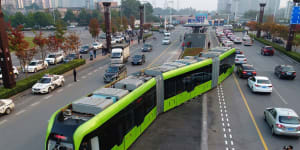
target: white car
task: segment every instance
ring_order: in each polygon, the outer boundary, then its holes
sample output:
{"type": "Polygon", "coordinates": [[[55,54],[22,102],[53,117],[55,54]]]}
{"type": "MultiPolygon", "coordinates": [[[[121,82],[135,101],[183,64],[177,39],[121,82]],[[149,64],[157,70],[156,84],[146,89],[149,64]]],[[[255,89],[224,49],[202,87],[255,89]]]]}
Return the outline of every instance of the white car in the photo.
{"type": "Polygon", "coordinates": [[[52,53],[47,56],[45,60],[49,63],[47,64],[50,64],[55,65],[55,64],[63,62],[64,56],[65,55],[61,52],[57,52],[59,53],[52,53]]]}
{"type": "Polygon", "coordinates": [[[94,50],[95,49],[101,49],[103,45],[101,44],[103,43],[95,42],[92,44],[94,50]]]}
{"type": "Polygon", "coordinates": [[[111,38],[111,44],[116,44],[117,43],[117,39],[113,38],[111,38]]]}
{"type": "Polygon", "coordinates": [[[170,38],[166,37],[162,40],[162,44],[165,45],[169,45],[171,43],[170,38]]]}
{"type": "Polygon", "coordinates": [[[42,77],[37,83],[33,85],[32,90],[32,92],[33,94],[38,93],[44,94],[45,93],[49,93],[54,90],[54,89],[58,87],[62,87],[63,86],[65,81],[64,76],[60,75],[46,75],[42,77]]]}
{"type": "Polygon", "coordinates": [[[15,106],[12,100],[10,99],[0,99],[0,114],[7,114],[7,115],[11,113],[15,106]]]}
{"type": "Polygon", "coordinates": [[[272,84],[268,77],[260,76],[252,76],[254,77],[249,77],[248,80],[248,85],[252,91],[253,92],[259,92],[268,93],[272,93],[272,84]]]}
{"type": "MultiPolygon", "coordinates": [[[[19,74],[19,73],[18,69],[14,66],[13,67],[13,72],[15,76],[15,78],[18,78],[19,74]]],[[[0,80],[3,78],[1,68],[0,69],[0,80]]]]}
{"type": "Polygon", "coordinates": [[[248,35],[246,35],[241,39],[244,41],[251,39],[248,35]]]}
{"type": "Polygon", "coordinates": [[[47,69],[48,67],[48,62],[40,60],[35,60],[31,61],[28,65],[26,65],[24,70],[23,68],[23,72],[32,72],[30,73],[34,72],[38,72],[40,70],[47,69]]]}
{"type": "Polygon", "coordinates": [[[116,39],[116,43],[122,43],[124,39],[122,36],[115,36],[114,38],[116,39]]]}
{"type": "Polygon", "coordinates": [[[234,40],[234,44],[242,44],[242,39],[240,37],[236,37],[234,40]]]}
{"type": "Polygon", "coordinates": [[[253,41],[250,39],[246,39],[244,42],[244,46],[252,46],[253,45],[253,41]]]}
{"type": "Polygon", "coordinates": [[[170,36],[172,34],[169,32],[164,32],[164,36],[170,36]]]}
{"type": "Polygon", "coordinates": [[[232,48],[234,44],[232,41],[226,41],[224,44],[225,47],[231,47],[232,48]]]}
{"type": "Polygon", "coordinates": [[[246,64],[247,62],[247,57],[246,59],[245,55],[241,54],[236,54],[235,59],[235,64],[246,64]]]}

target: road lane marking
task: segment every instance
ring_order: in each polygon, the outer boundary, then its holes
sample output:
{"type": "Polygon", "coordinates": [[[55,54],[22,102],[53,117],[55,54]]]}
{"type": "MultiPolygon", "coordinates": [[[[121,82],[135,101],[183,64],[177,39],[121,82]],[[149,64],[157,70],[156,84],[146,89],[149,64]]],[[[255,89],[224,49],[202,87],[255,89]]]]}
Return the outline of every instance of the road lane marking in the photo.
{"type": "Polygon", "coordinates": [[[39,102],[41,101],[37,101],[37,102],[31,104],[30,106],[35,106],[41,103],[39,102]]]}
{"type": "Polygon", "coordinates": [[[51,95],[47,95],[49,96],[44,97],[44,99],[48,99],[53,96],[51,95]]]}
{"type": "Polygon", "coordinates": [[[4,123],[8,121],[6,120],[2,120],[1,122],[0,120],[0,125],[4,124],[4,123]]]}
{"type": "Polygon", "coordinates": [[[64,89],[60,89],[56,92],[58,93],[61,93],[64,89]]]}
{"type": "Polygon", "coordinates": [[[70,87],[74,84],[72,83],[68,85],[66,86],[69,87],[70,87]]]}
{"type": "Polygon", "coordinates": [[[88,76],[92,75],[92,72],[90,72],[89,71],[88,76]]]}
{"type": "Polygon", "coordinates": [[[268,148],[265,141],[259,128],[254,117],[252,112],[250,108],[243,92],[239,84],[235,75],[234,73],[233,76],[233,77],[235,81],[235,83],[240,93],[246,107],[253,123],[258,134],[261,142],[262,142],[262,144],[265,150],[268,150],[268,148]]]}
{"type": "Polygon", "coordinates": [[[83,79],[84,79],[87,77],[85,76],[80,77],[83,79]]]}
{"type": "Polygon", "coordinates": [[[279,93],[275,88],[273,85],[273,88],[275,92],[279,97],[283,103],[288,104],[287,102],[279,93]]]}
{"type": "Polygon", "coordinates": [[[95,73],[100,70],[97,69],[93,71],[95,73]]]}
{"type": "Polygon", "coordinates": [[[23,109],[25,110],[22,110],[16,113],[16,115],[19,115],[25,112],[27,110],[23,109]]]}

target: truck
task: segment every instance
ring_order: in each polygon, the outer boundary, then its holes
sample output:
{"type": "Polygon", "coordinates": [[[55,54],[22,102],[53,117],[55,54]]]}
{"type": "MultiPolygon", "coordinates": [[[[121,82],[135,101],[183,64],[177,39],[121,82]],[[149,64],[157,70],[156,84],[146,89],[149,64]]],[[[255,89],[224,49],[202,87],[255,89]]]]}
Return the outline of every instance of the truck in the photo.
{"type": "Polygon", "coordinates": [[[117,44],[119,45],[115,45],[112,47],[111,58],[111,63],[114,64],[121,64],[127,62],[130,55],[130,51],[129,44],[117,44]]]}

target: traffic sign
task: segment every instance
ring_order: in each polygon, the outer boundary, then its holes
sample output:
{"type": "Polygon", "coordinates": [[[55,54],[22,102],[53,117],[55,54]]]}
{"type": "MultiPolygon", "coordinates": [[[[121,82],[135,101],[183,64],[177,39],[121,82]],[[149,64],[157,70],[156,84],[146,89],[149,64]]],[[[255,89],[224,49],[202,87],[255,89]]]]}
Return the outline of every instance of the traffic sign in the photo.
{"type": "Polygon", "coordinates": [[[294,6],[292,11],[290,20],[290,24],[300,24],[300,7],[298,6],[294,6]]]}

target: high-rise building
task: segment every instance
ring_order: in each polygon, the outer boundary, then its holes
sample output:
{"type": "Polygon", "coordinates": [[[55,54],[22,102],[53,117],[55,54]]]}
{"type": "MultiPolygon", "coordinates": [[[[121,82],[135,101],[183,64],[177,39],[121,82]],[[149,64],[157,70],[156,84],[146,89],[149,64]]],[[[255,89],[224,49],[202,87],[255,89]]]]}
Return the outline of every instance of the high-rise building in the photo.
{"type": "Polygon", "coordinates": [[[218,0],[217,8],[217,12],[221,14],[228,13],[226,14],[231,13],[232,5],[231,0],[218,0]]]}
{"type": "Polygon", "coordinates": [[[284,15],[284,19],[285,18],[289,19],[291,17],[291,13],[293,6],[293,1],[288,1],[287,4],[284,15]]]}
{"type": "Polygon", "coordinates": [[[3,8],[7,9],[14,8],[23,8],[24,6],[23,5],[23,1],[21,0],[1,0],[1,4],[3,8]]]}
{"type": "Polygon", "coordinates": [[[62,4],[58,7],[67,7],[65,8],[78,7],[85,8],[86,6],[86,0],[60,0],[60,4],[62,4]]]}
{"type": "Polygon", "coordinates": [[[22,0],[23,2],[23,6],[26,7],[30,6],[36,1],[34,0],[22,0]]]}

